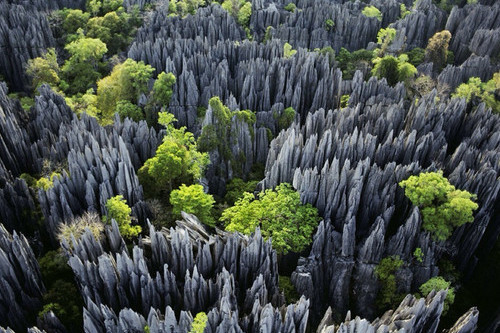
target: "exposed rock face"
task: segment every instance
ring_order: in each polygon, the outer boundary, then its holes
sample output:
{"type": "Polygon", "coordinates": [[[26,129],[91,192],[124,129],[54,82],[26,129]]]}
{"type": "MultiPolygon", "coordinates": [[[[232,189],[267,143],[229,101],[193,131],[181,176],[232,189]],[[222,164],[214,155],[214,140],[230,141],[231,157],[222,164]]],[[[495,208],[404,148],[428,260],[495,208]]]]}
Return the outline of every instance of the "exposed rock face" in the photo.
{"type": "MultiPolygon", "coordinates": [[[[210,309],[208,326],[211,332],[222,331],[305,332],[307,323],[309,302],[303,297],[296,305],[290,305],[281,313],[276,307],[283,305],[283,296],[279,294],[276,254],[271,248],[270,242],[264,242],[258,230],[253,237],[221,233],[215,236],[208,234],[195,216],[184,214],[184,219],[176,229],[170,229],[164,234],[151,227],[147,248],[135,246],[131,258],[125,248],[111,247],[110,252],[105,252],[88,231],[79,241],[72,239],[73,247],[64,246],[70,257],[69,262],[75,274],[86,304],[84,317],[86,330],[99,332],[108,331],[110,323],[131,329],[148,325],[153,331],[162,332],[173,325],[182,331],[191,324],[193,314],[210,309]],[[182,311],[178,321],[174,315],[174,311],[182,311]],[[164,319],[159,319],[160,311],[164,310],[164,319]],[[146,251],[153,256],[148,258],[144,255],[146,251]],[[240,319],[239,311],[246,315],[240,319]]],[[[113,228],[108,234],[107,241],[111,245],[120,236],[115,222],[113,228]]]]}
{"type": "Polygon", "coordinates": [[[336,312],[345,313],[349,308],[368,318],[373,318],[373,305],[378,287],[373,271],[375,265],[384,257],[397,254],[406,262],[398,284],[399,292],[408,293],[437,273],[436,261],[442,256],[442,251],[447,251],[460,269],[470,271],[476,264],[475,252],[482,241],[484,247],[493,245],[490,236],[482,237],[486,228],[498,236],[497,212],[494,208],[499,202],[499,147],[500,119],[484,110],[483,106],[473,112],[467,111],[463,101],[457,100],[435,105],[432,94],[407,109],[400,104],[385,105],[377,104],[326,112],[322,110],[308,116],[301,127],[297,122],[273,140],[269,151],[263,187],[270,188],[282,182],[290,182],[301,194],[302,201],[315,205],[325,220],[318,228],[309,258],[300,259],[298,267],[292,278],[299,291],[311,299],[313,317],[325,309],[323,304],[330,304],[336,312]],[[474,222],[460,227],[445,244],[436,244],[429,235],[420,229],[421,219],[417,208],[412,208],[397,182],[421,171],[443,169],[445,174],[457,188],[465,189],[477,194],[479,206],[474,222]],[[418,246],[425,254],[424,262],[418,263],[413,257],[413,252],[418,246]]]}
{"type": "Polygon", "coordinates": [[[446,13],[441,10],[434,5],[431,0],[423,0],[416,2],[415,8],[411,8],[411,12],[404,18],[399,20],[390,26],[397,30],[397,35],[390,49],[397,51],[406,48],[406,50],[410,50],[416,47],[425,48],[430,38],[437,32],[443,30],[446,22],[446,13]]]}
{"type": "Polygon", "coordinates": [[[315,53],[310,54],[300,49],[295,56],[288,59],[283,56],[283,43],[276,40],[263,44],[245,41],[240,43],[244,36],[244,32],[234,28],[234,19],[217,5],[201,9],[193,16],[189,16],[181,21],[175,17],[169,17],[163,12],[154,13],[149,23],[139,30],[135,41],[130,48],[128,56],[136,60],[142,60],[151,65],[158,71],[172,72],[177,78],[169,108],[179,121],[179,125],[186,125],[190,131],[197,132],[197,106],[207,106],[210,97],[217,96],[228,106],[235,100],[237,108],[255,111],[270,111],[276,104],[281,103],[286,107],[291,106],[296,110],[305,114],[320,107],[331,108],[337,106],[340,90],[341,73],[333,69],[327,57],[315,53]],[[182,28],[184,32],[181,37],[178,33],[182,28]]]}
{"type": "Polygon", "coordinates": [[[29,91],[29,83],[27,77],[25,76],[23,67],[28,60],[40,56],[47,48],[55,46],[55,41],[45,15],[34,6],[30,4],[20,5],[22,4],[9,3],[9,1],[1,1],[0,6],[0,71],[11,84],[13,89],[17,91],[29,91]]]}
{"type": "Polygon", "coordinates": [[[0,110],[6,117],[0,119],[1,135],[0,153],[3,162],[0,167],[5,175],[3,179],[5,186],[0,189],[0,199],[3,207],[0,216],[4,217],[8,228],[12,228],[20,221],[21,226],[29,224],[22,221],[26,215],[33,220],[37,217],[28,215],[26,211],[35,212],[34,195],[23,180],[13,178],[23,172],[40,173],[45,160],[64,165],[62,177],[54,180],[54,186],[46,191],[40,189],[36,195],[45,219],[45,226],[54,243],[58,224],[88,210],[98,211],[102,215],[106,214],[105,203],[112,196],[122,194],[132,208],[135,216],[144,221],[148,214],[148,210],[143,200],[142,186],[138,182],[136,171],[149,157],[153,156],[162,136],[143,122],[137,123],[127,120],[121,122],[117,119],[112,128],[102,128],[95,119],[84,115],[79,119],[66,104],[63,98],[51,91],[49,87],[43,86],[28,119],[19,104],[15,104],[5,96],[6,90],[3,85],[0,91],[0,110]]]}
{"type": "MultiPolygon", "coordinates": [[[[434,290],[425,298],[418,299],[411,295],[406,296],[397,309],[387,311],[382,317],[375,319],[372,323],[357,316],[355,319],[351,319],[350,311],[344,322],[337,327],[332,324],[331,309],[329,308],[317,330],[318,333],[338,333],[357,332],[361,333],[378,332],[393,332],[406,333],[427,332],[432,333],[436,332],[440,317],[443,309],[443,305],[446,295],[446,291],[435,292],[434,290]]],[[[457,323],[447,332],[474,332],[476,328],[478,312],[476,308],[472,308],[457,321],[457,323]]]]}
{"type": "Polygon", "coordinates": [[[453,91],[462,83],[466,83],[470,77],[479,77],[483,81],[488,81],[492,76],[500,68],[499,64],[495,65],[491,63],[489,56],[480,57],[478,56],[472,55],[459,66],[448,65],[439,75],[437,78],[439,85],[445,85],[448,91],[453,91]]]}
{"type": "Polygon", "coordinates": [[[25,330],[28,324],[28,318],[39,310],[42,304],[41,302],[42,294],[46,291],[42,281],[38,263],[25,237],[21,234],[19,235],[15,232],[11,235],[0,223],[0,322],[9,326],[19,332],[25,330]]]}
{"type": "Polygon", "coordinates": [[[450,31],[452,35],[452,39],[450,43],[450,48],[454,53],[456,62],[461,64],[473,52],[480,56],[493,55],[493,52],[498,49],[498,37],[493,37],[496,29],[500,28],[500,4],[497,1],[493,6],[471,5],[467,5],[462,8],[454,7],[449,16],[446,25],[446,30],[450,31]],[[485,44],[484,39],[493,38],[491,44],[485,44]],[[483,46],[478,48],[480,44],[484,44],[483,46]]]}

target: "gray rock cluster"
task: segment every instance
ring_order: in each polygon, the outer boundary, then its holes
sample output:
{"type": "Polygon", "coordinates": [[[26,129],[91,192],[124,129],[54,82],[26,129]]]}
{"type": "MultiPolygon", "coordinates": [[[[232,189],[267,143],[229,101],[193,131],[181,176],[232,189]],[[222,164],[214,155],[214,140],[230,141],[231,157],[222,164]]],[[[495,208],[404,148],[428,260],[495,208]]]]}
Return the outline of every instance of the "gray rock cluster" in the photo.
{"type": "MultiPolygon", "coordinates": [[[[378,332],[384,332],[411,333],[422,332],[435,333],[438,327],[439,319],[442,313],[444,300],[446,296],[446,291],[437,292],[433,291],[425,298],[418,299],[411,295],[406,296],[397,309],[387,311],[385,314],[371,322],[356,316],[353,320],[349,311],[344,322],[338,326],[333,325],[332,311],[330,307],[325,314],[317,330],[318,333],[338,333],[357,332],[361,333],[378,332]]],[[[463,333],[475,331],[478,318],[478,310],[472,307],[466,314],[464,314],[448,332],[461,332],[463,333]]]]}
{"type": "Polygon", "coordinates": [[[282,182],[290,182],[300,193],[303,201],[315,205],[325,220],[318,228],[309,257],[301,259],[292,279],[300,292],[312,300],[312,316],[324,310],[327,304],[341,314],[351,309],[368,318],[372,318],[378,286],[373,269],[383,257],[398,255],[405,263],[398,286],[399,292],[409,293],[438,272],[436,264],[445,252],[462,271],[472,271],[477,261],[476,250],[483,246],[491,248],[500,230],[496,208],[499,202],[500,119],[484,110],[484,106],[473,112],[467,110],[464,101],[454,100],[436,104],[434,93],[407,108],[401,103],[389,105],[379,104],[367,105],[359,104],[355,107],[327,112],[323,110],[308,115],[302,126],[297,122],[271,142],[266,168],[266,176],[261,185],[265,188],[273,187],[282,182]],[[412,208],[397,182],[422,171],[441,169],[455,186],[477,194],[479,206],[474,222],[458,228],[447,242],[438,244],[426,233],[420,229],[421,219],[417,208],[412,208]],[[421,248],[425,258],[421,263],[415,260],[413,253],[416,248],[421,248]]]}
{"type": "Polygon", "coordinates": [[[29,318],[41,308],[41,299],[45,289],[42,281],[38,263],[33,252],[24,236],[15,232],[11,235],[0,223],[0,322],[10,327],[19,332],[26,328],[29,318]]]}
{"type": "Polygon", "coordinates": [[[166,332],[169,327],[178,327],[183,333],[190,326],[193,316],[200,311],[206,311],[208,316],[208,332],[306,332],[309,302],[304,298],[280,311],[278,307],[283,306],[283,298],[278,289],[278,275],[276,255],[269,241],[265,242],[258,231],[251,237],[220,232],[215,235],[210,235],[193,215],[183,214],[184,221],[178,221],[178,227],[161,233],[150,226],[150,237],[133,248],[131,257],[126,248],[113,245],[120,236],[115,222],[107,234],[108,253],[88,232],[79,240],[72,239],[73,247],[64,246],[69,256],[69,263],[75,273],[85,304],[84,326],[87,331],[100,332],[109,331],[111,327],[134,330],[148,325],[154,332],[166,332]],[[174,313],[181,313],[178,321],[174,313]]]}
{"type": "Polygon", "coordinates": [[[45,14],[41,12],[34,6],[30,4],[23,4],[12,3],[3,0],[0,4],[0,73],[12,84],[12,88],[16,91],[30,91],[30,85],[24,71],[24,67],[28,60],[40,56],[47,48],[55,46],[55,41],[45,14]]]}
{"type": "Polygon", "coordinates": [[[84,114],[79,119],[66,104],[63,98],[50,90],[47,86],[43,86],[28,119],[19,104],[13,102],[5,96],[6,90],[3,85],[0,94],[0,109],[7,117],[0,119],[0,125],[3,129],[0,138],[4,144],[0,149],[2,160],[0,167],[5,175],[1,181],[6,184],[0,191],[0,202],[4,208],[0,214],[9,229],[18,226],[28,225],[27,222],[36,220],[36,216],[29,215],[36,211],[34,202],[38,201],[45,220],[45,227],[54,242],[59,223],[67,221],[89,209],[106,215],[105,202],[112,196],[122,194],[132,208],[134,216],[143,222],[148,215],[148,210],[143,200],[142,188],[138,181],[136,171],[150,157],[154,155],[157,147],[161,141],[162,134],[147,126],[145,122],[136,123],[126,119],[123,123],[117,118],[112,128],[102,128],[95,119],[84,114]],[[54,164],[63,165],[64,171],[62,177],[54,179],[54,186],[46,191],[40,190],[36,194],[30,191],[25,182],[17,177],[23,172],[35,174],[42,172],[44,161],[50,161],[54,164]]]}
{"type": "Polygon", "coordinates": [[[155,67],[157,71],[172,72],[177,78],[169,108],[179,121],[179,125],[186,125],[190,131],[197,132],[197,106],[207,106],[210,97],[217,96],[228,106],[234,99],[239,108],[255,111],[268,111],[280,103],[286,107],[291,106],[296,110],[304,114],[322,107],[333,108],[337,106],[340,90],[341,73],[333,68],[326,56],[299,50],[296,55],[288,59],[283,56],[283,43],[277,40],[272,40],[265,44],[245,41],[240,43],[244,36],[242,29],[235,29],[235,20],[217,5],[201,9],[194,15],[181,20],[176,17],[168,17],[164,12],[155,12],[149,22],[139,30],[135,41],[130,48],[128,56],[136,60],[141,60],[155,67]]]}

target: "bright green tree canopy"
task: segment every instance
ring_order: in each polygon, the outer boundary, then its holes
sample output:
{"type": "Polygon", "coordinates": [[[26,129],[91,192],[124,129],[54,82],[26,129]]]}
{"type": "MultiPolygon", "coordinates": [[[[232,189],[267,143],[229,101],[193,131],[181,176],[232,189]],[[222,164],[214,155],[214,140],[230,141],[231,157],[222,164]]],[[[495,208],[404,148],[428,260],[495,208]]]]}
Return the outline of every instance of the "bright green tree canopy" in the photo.
{"type": "Polygon", "coordinates": [[[177,190],[173,190],[170,195],[170,202],[173,207],[173,213],[179,217],[182,211],[195,215],[199,218],[201,222],[210,226],[215,226],[215,221],[212,215],[212,211],[215,201],[212,195],[205,193],[202,185],[196,184],[188,186],[182,184],[177,190]]]}
{"type": "Polygon", "coordinates": [[[428,281],[421,285],[419,289],[423,296],[425,297],[433,290],[438,291],[443,290],[447,290],[447,295],[444,303],[443,312],[445,315],[450,306],[450,305],[454,303],[455,297],[454,288],[450,287],[451,283],[447,281],[441,276],[437,276],[430,279],[428,281]]]}
{"type": "Polygon", "coordinates": [[[439,240],[446,240],[451,234],[454,228],[473,221],[473,211],[477,209],[478,205],[472,200],[476,197],[467,191],[457,190],[442,174],[442,172],[426,172],[415,176],[411,176],[406,180],[401,181],[399,185],[405,189],[405,194],[415,206],[419,206],[423,220],[423,228],[431,233],[439,240]]]}
{"type": "Polygon", "coordinates": [[[237,201],[234,206],[227,209],[223,212],[220,220],[226,224],[226,230],[231,231],[237,231],[247,234],[254,232],[256,227],[260,227],[262,234],[266,239],[271,237],[273,246],[277,252],[285,254],[290,251],[299,252],[312,242],[312,234],[317,225],[319,220],[316,209],[309,204],[301,205],[300,196],[289,184],[282,183],[273,190],[269,189],[258,194],[257,200],[252,193],[245,192],[242,198],[237,201]]]}
{"type": "Polygon", "coordinates": [[[205,312],[199,312],[195,317],[191,325],[191,329],[190,329],[189,333],[203,333],[207,323],[208,318],[205,312]]]}
{"type": "Polygon", "coordinates": [[[131,215],[131,209],[122,195],[118,195],[109,199],[108,199],[106,203],[107,215],[102,218],[107,223],[111,223],[112,218],[117,222],[119,229],[121,235],[126,238],[130,238],[135,237],[142,231],[140,226],[132,226],[131,223],[132,222],[131,215]]]}

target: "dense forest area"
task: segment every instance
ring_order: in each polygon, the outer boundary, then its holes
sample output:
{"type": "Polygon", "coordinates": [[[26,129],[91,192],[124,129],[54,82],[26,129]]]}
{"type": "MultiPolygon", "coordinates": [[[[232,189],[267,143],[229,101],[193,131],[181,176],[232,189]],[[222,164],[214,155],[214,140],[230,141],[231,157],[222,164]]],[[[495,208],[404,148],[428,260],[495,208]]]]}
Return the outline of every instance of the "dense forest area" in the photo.
{"type": "Polygon", "coordinates": [[[1,0],[0,5],[0,332],[155,332],[369,333],[500,332],[500,2],[496,0],[1,0]]]}

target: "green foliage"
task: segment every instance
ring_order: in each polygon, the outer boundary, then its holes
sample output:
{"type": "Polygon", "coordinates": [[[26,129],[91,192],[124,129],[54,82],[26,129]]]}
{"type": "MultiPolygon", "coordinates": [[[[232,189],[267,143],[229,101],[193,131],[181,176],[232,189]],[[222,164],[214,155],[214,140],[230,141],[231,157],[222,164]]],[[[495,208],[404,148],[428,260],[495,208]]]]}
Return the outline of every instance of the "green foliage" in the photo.
{"type": "Polygon", "coordinates": [[[409,62],[416,67],[425,61],[425,50],[417,47],[408,52],[407,55],[409,58],[409,62]]]}
{"type": "Polygon", "coordinates": [[[424,254],[421,248],[417,247],[414,252],[413,255],[418,262],[421,263],[422,263],[424,258],[424,254]]]}
{"type": "Polygon", "coordinates": [[[71,35],[77,33],[78,29],[84,29],[87,23],[90,18],[90,14],[84,12],[79,9],[69,9],[65,8],[55,13],[62,21],[62,25],[61,26],[64,31],[66,35],[71,35]]]}
{"type": "Polygon", "coordinates": [[[118,12],[112,11],[107,13],[101,17],[95,17],[88,20],[86,27],[87,31],[86,35],[93,38],[97,38],[103,41],[107,46],[111,55],[119,52],[125,50],[131,39],[129,35],[132,27],[129,25],[130,15],[122,10],[118,12]]]}
{"type": "Polygon", "coordinates": [[[111,223],[112,218],[117,222],[119,229],[121,235],[125,238],[129,238],[136,237],[142,230],[140,226],[132,226],[131,209],[127,204],[125,200],[122,195],[118,195],[109,199],[108,199],[106,203],[107,215],[102,218],[107,223],[111,223]]]}
{"type": "Polygon", "coordinates": [[[63,255],[61,251],[49,251],[42,257],[38,259],[43,281],[46,288],[47,292],[43,297],[43,301],[44,305],[42,309],[39,313],[40,318],[45,313],[52,310],[58,317],[68,330],[72,332],[81,332],[83,321],[81,309],[83,305],[83,301],[78,290],[75,285],[73,272],[67,263],[67,258],[63,255]]]}
{"type": "Polygon", "coordinates": [[[286,276],[280,275],[278,280],[279,286],[280,291],[283,292],[284,296],[285,296],[286,304],[292,304],[297,302],[300,298],[300,296],[297,291],[295,287],[292,283],[290,277],[286,276]]]}
{"type": "Polygon", "coordinates": [[[367,17],[374,17],[378,19],[380,21],[382,21],[382,14],[378,8],[374,6],[367,6],[362,10],[362,14],[366,16],[367,17]]]}
{"type": "Polygon", "coordinates": [[[410,15],[410,11],[406,8],[405,4],[401,4],[400,7],[400,11],[401,19],[404,19],[409,13],[410,15]]]}
{"type": "Polygon", "coordinates": [[[334,21],[331,19],[327,19],[327,21],[326,19],[324,23],[325,29],[325,30],[329,31],[332,30],[332,29],[335,25],[334,21]]]}
{"type": "Polygon", "coordinates": [[[243,195],[246,191],[251,193],[255,191],[258,181],[254,180],[249,181],[245,182],[242,178],[234,178],[230,180],[226,187],[226,193],[224,197],[224,201],[229,205],[234,205],[237,200],[243,197],[243,195]]]}
{"type": "Polygon", "coordinates": [[[202,7],[206,5],[206,4],[205,0],[171,0],[169,4],[169,9],[170,15],[178,15],[182,17],[184,17],[189,14],[190,14],[194,15],[199,7],[202,7]]]}
{"type": "Polygon", "coordinates": [[[55,178],[58,177],[58,179],[62,175],[56,172],[53,172],[50,176],[44,177],[39,178],[36,182],[35,187],[38,189],[43,189],[45,192],[54,186],[53,183],[55,178]]]}
{"type": "Polygon", "coordinates": [[[52,48],[47,50],[47,51],[43,56],[28,60],[26,68],[26,74],[31,78],[32,82],[32,86],[35,90],[44,83],[48,83],[51,87],[56,88],[60,81],[59,75],[60,71],[59,66],[57,62],[57,56],[54,49],[52,48]]]}
{"type": "Polygon", "coordinates": [[[144,333],[150,333],[150,329],[148,325],[144,326],[144,333]]]}
{"type": "Polygon", "coordinates": [[[264,37],[262,42],[265,44],[266,42],[267,44],[267,41],[271,40],[272,36],[272,28],[273,28],[272,26],[268,26],[266,29],[264,37]]]}
{"type": "Polygon", "coordinates": [[[381,286],[379,293],[377,296],[377,304],[380,309],[384,309],[395,306],[401,299],[401,295],[397,294],[396,272],[400,269],[404,262],[397,256],[393,256],[391,257],[387,257],[381,260],[374,270],[375,275],[379,281],[381,286]]]}
{"type": "Polygon", "coordinates": [[[191,325],[191,329],[190,329],[189,333],[203,333],[205,329],[208,319],[208,318],[205,312],[199,312],[194,318],[194,319],[191,325]]]}
{"type": "Polygon", "coordinates": [[[153,86],[153,100],[163,106],[168,107],[173,91],[173,85],[175,84],[176,80],[175,76],[171,73],[161,72],[158,76],[153,86]]]}
{"type": "Polygon", "coordinates": [[[447,62],[448,49],[451,38],[451,34],[448,30],[444,30],[435,34],[430,38],[427,46],[425,52],[425,57],[426,61],[434,62],[434,70],[441,70],[447,62]]]}
{"type": "Polygon", "coordinates": [[[296,3],[291,2],[287,4],[284,8],[286,10],[293,13],[294,11],[295,13],[296,8],[297,8],[295,4],[296,3]]]}
{"type": "Polygon", "coordinates": [[[284,50],[283,55],[286,58],[290,58],[297,53],[297,51],[293,49],[291,45],[289,43],[285,43],[283,49],[284,50]]]}
{"type": "Polygon", "coordinates": [[[381,28],[378,33],[377,36],[377,42],[380,46],[380,48],[375,50],[375,54],[379,57],[382,57],[385,53],[387,49],[390,44],[394,39],[396,35],[396,29],[392,28],[381,28]]]}
{"type": "Polygon", "coordinates": [[[478,205],[473,200],[475,196],[466,191],[458,190],[442,175],[442,172],[428,172],[422,173],[417,176],[411,176],[406,180],[401,181],[399,185],[405,189],[405,194],[411,201],[414,205],[419,206],[423,220],[423,229],[432,233],[437,240],[444,241],[450,236],[454,228],[473,221],[473,211],[477,209],[478,205]]]}
{"type": "Polygon", "coordinates": [[[452,95],[452,97],[457,98],[465,98],[467,102],[484,102],[488,108],[491,108],[493,112],[500,113],[500,102],[497,98],[500,94],[500,72],[494,74],[492,79],[485,83],[482,82],[480,78],[474,77],[470,78],[467,83],[464,83],[457,87],[455,91],[452,95]]]}
{"type": "Polygon", "coordinates": [[[171,123],[176,120],[173,115],[162,111],[159,115],[159,123],[163,125],[167,128],[167,133],[163,139],[162,144],[157,148],[156,155],[146,161],[139,171],[139,179],[145,188],[146,192],[151,192],[155,196],[164,191],[170,192],[174,186],[176,187],[182,184],[190,184],[202,176],[204,167],[209,163],[208,154],[197,151],[197,145],[194,137],[192,133],[186,131],[185,127],[176,130],[171,123]]]}
{"type": "Polygon", "coordinates": [[[100,113],[99,117],[102,123],[105,124],[112,122],[113,115],[116,109],[118,101],[129,101],[133,103],[137,100],[142,93],[146,93],[148,89],[147,85],[151,77],[154,70],[150,65],[145,65],[142,61],[136,62],[131,59],[127,59],[126,61],[115,66],[110,75],[100,80],[97,84],[97,106],[100,113]]]}
{"type": "Polygon", "coordinates": [[[437,276],[430,279],[419,287],[421,294],[425,297],[433,290],[437,291],[442,290],[447,290],[447,296],[446,296],[443,308],[443,314],[446,314],[449,309],[450,305],[455,301],[455,295],[454,288],[450,288],[451,283],[447,281],[441,276],[437,276]]]}
{"type": "Polygon", "coordinates": [[[350,97],[350,95],[342,95],[340,101],[340,107],[342,108],[346,108],[348,106],[348,102],[350,97]]]}
{"type": "Polygon", "coordinates": [[[107,51],[106,45],[98,39],[97,39],[83,37],[66,45],[65,49],[69,52],[71,56],[64,64],[62,68],[62,71],[65,81],[69,83],[65,90],[72,94],[86,91],[93,86],[100,77],[100,73],[98,71],[98,67],[103,56],[107,51]]]}
{"type": "Polygon", "coordinates": [[[245,2],[241,7],[238,13],[237,20],[240,25],[244,27],[248,27],[249,25],[250,19],[252,12],[252,6],[251,2],[245,2]]]}
{"type": "Polygon", "coordinates": [[[317,209],[308,204],[302,205],[300,199],[300,195],[288,184],[282,183],[273,190],[269,189],[258,194],[257,200],[252,193],[245,192],[242,197],[236,202],[234,206],[227,209],[223,212],[220,220],[224,222],[228,231],[238,231],[245,234],[250,234],[255,231],[255,227],[260,227],[262,234],[265,239],[272,238],[273,248],[279,253],[285,254],[290,251],[299,252],[305,249],[312,241],[312,234],[318,223],[319,219],[317,213],[317,209]]]}
{"type": "Polygon", "coordinates": [[[144,116],[140,107],[134,104],[127,100],[121,100],[116,103],[116,105],[115,112],[119,114],[121,119],[129,118],[137,122],[144,119],[144,116]]]}
{"type": "Polygon", "coordinates": [[[328,46],[321,49],[315,49],[319,54],[323,55],[328,56],[329,62],[332,66],[335,58],[335,52],[331,46],[328,46]]]}
{"type": "Polygon", "coordinates": [[[372,70],[373,75],[379,78],[386,78],[388,84],[392,86],[396,85],[399,81],[405,82],[414,77],[417,72],[417,70],[412,64],[408,63],[408,57],[403,54],[397,58],[390,56],[385,56],[381,58],[376,58],[373,60],[374,66],[372,70]]]}
{"type": "Polygon", "coordinates": [[[215,226],[215,221],[212,212],[215,201],[212,195],[205,193],[202,185],[197,184],[188,186],[182,184],[177,190],[173,190],[170,195],[170,202],[173,208],[173,212],[177,217],[181,217],[181,210],[187,213],[196,215],[203,223],[213,227],[215,226]]]}
{"type": "Polygon", "coordinates": [[[287,128],[292,124],[294,120],[296,115],[296,111],[291,107],[287,107],[289,108],[284,109],[282,113],[278,116],[278,127],[280,131],[287,128]]]}
{"type": "Polygon", "coordinates": [[[345,48],[341,48],[339,52],[336,56],[336,60],[340,63],[338,67],[342,70],[344,80],[345,79],[352,79],[355,72],[359,67],[365,65],[369,65],[374,55],[374,51],[370,51],[363,49],[355,51],[351,53],[345,48]]]}

